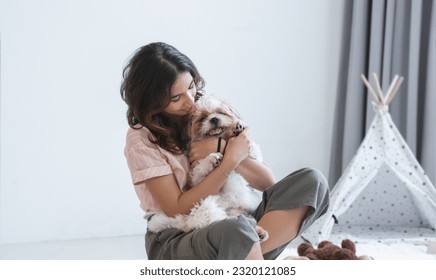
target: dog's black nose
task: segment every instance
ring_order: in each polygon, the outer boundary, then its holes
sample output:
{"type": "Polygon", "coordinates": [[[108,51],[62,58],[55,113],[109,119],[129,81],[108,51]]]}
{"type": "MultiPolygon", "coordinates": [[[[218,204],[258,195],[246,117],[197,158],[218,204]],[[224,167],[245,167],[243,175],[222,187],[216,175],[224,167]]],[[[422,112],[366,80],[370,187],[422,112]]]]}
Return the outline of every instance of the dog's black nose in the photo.
{"type": "Polygon", "coordinates": [[[214,117],[210,119],[210,123],[212,123],[214,125],[218,125],[219,121],[220,120],[216,117],[214,117]]]}

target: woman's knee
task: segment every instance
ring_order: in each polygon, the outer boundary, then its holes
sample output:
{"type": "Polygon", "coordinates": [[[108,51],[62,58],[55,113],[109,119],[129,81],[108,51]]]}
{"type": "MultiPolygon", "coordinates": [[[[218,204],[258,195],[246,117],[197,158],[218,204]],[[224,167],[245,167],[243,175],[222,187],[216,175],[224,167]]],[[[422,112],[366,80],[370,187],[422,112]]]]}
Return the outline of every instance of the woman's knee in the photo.
{"type": "Polygon", "coordinates": [[[292,173],[285,178],[286,179],[290,179],[294,181],[294,183],[298,183],[299,182],[304,184],[307,185],[309,184],[319,186],[319,189],[324,192],[327,192],[329,188],[328,183],[325,177],[322,172],[321,173],[318,169],[310,168],[302,168],[292,173]]]}
{"type": "Polygon", "coordinates": [[[315,199],[315,205],[317,209],[318,215],[322,215],[326,210],[329,204],[330,200],[330,192],[328,183],[326,179],[322,173],[319,171],[320,170],[307,168],[305,171],[307,175],[306,176],[310,177],[312,182],[313,182],[313,185],[316,185],[315,199]]]}
{"type": "Polygon", "coordinates": [[[327,180],[323,174],[323,173],[316,169],[306,168],[305,172],[307,173],[310,178],[312,178],[313,182],[317,184],[319,187],[319,191],[325,193],[329,192],[329,188],[327,180]]]}
{"type": "Polygon", "coordinates": [[[315,196],[314,199],[317,206],[325,205],[329,203],[329,196],[330,194],[328,182],[322,172],[317,169],[311,168],[303,168],[293,173],[293,176],[299,178],[295,181],[300,183],[300,189],[302,190],[306,189],[315,196]]]}

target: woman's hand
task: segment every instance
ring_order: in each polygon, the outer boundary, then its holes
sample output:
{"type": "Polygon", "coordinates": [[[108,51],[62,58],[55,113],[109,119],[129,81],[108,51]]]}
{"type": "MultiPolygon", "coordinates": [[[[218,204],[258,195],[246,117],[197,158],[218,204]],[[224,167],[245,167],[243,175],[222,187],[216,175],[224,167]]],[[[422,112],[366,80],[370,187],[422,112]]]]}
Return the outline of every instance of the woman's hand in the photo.
{"type": "Polygon", "coordinates": [[[226,152],[223,161],[227,159],[229,160],[236,166],[249,156],[250,148],[251,141],[249,137],[249,129],[245,128],[238,136],[230,138],[227,143],[226,148],[226,152]]]}
{"type": "MultiPolygon", "coordinates": [[[[218,138],[207,138],[209,139],[199,140],[201,141],[192,142],[190,146],[190,150],[188,155],[189,159],[189,162],[192,164],[199,160],[204,158],[211,153],[217,152],[218,142],[218,138]]],[[[223,138],[221,141],[221,153],[225,152],[224,151],[224,147],[226,146],[226,142],[223,138]]]]}
{"type": "MultiPolygon", "coordinates": [[[[248,182],[250,186],[259,190],[262,191],[268,188],[274,184],[275,180],[272,171],[264,164],[255,159],[249,157],[251,142],[250,138],[248,136],[249,130],[246,128],[239,136],[229,140],[226,150],[226,156],[232,155],[240,159],[235,164],[234,170],[242,176],[248,182]],[[233,146],[232,143],[238,141],[237,145],[233,146]],[[235,148],[235,153],[233,152],[232,148],[235,148]]],[[[223,159],[223,165],[225,159],[223,159]]],[[[230,171],[227,168],[226,171],[230,171]]]]}

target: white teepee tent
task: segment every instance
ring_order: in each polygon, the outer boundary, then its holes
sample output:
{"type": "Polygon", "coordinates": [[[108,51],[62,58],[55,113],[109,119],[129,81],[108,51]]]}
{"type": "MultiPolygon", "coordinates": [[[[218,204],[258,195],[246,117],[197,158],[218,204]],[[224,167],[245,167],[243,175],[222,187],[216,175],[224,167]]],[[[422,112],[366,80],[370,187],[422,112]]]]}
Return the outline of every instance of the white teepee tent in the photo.
{"type": "Polygon", "coordinates": [[[322,240],[335,239],[334,234],[338,239],[351,238],[357,241],[368,239],[377,239],[385,241],[408,240],[415,242],[426,242],[428,238],[434,238],[436,225],[436,190],[402,137],[393,122],[388,111],[388,106],[404,78],[395,76],[385,96],[378,82],[377,76],[373,74],[374,81],[376,85],[377,95],[363,74],[362,78],[372,97],[376,115],[359,149],[332,190],[331,197],[331,202],[326,214],[316,221],[302,236],[315,245],[322,240]]]}

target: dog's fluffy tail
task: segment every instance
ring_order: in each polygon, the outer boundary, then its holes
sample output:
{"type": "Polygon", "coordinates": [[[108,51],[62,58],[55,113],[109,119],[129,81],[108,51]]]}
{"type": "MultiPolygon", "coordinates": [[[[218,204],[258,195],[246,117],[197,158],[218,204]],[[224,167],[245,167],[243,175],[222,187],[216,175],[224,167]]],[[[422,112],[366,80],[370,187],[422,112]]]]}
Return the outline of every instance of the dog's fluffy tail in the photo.
{"type": "Polygon", "coordinates": [[[213,222],[225,219],[227,215],[224,209],[219,207],[217,203],[218,196],[210,196],[205,199],[193,207],[189,215],[177,215],[174,217],[169,217],[162,213],[158,213],[153,216],[148,223],[148,228],[150,231],[157,232],[170,228],[177,228],[182,230],[186,232],[196,229],[205,227],[213,222]]]}
{"type": "Polygon", "coordinates": [[[170,217],[162,213],[157,213],[149,220],[147,226],[150,231],[155,232],[159,232],[166,229],[171,228],[178,228],[183,230],[186,231],[184,219],[183,215],[178,215],[174,217],[170,217]]]}
{"type": "Polygon", "coordinates": [[[217,203],[218,196],[209,196],[198,204],[193,208],[192,207],[191,212],[186,218],[186,223],[187,227],[192,229],[205,227],[214,222],[225,219],[227,215],[224,209],[219,207],[217,203]]]}

